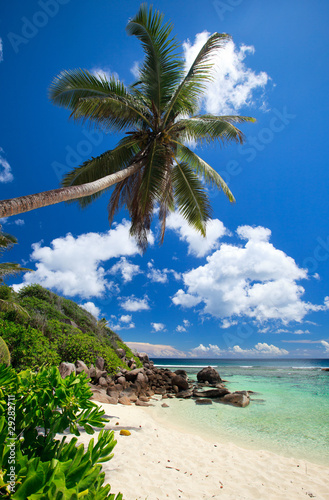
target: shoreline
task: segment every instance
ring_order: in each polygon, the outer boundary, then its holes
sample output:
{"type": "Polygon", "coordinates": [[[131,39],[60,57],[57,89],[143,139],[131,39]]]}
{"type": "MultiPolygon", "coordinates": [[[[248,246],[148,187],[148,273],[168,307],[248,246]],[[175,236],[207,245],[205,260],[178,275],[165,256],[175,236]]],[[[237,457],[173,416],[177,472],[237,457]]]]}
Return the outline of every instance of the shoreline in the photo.
{"type": "MultiPolygon", "coordinates": [[[[329,467],[312,463],[303,459],[288,458],[269,451],[261,450],[247,449],[230,442],[220,442],[217,436],[212,441],[170,425],[156,419],[153,412],[154,408],[104,404],[96,403],[104,409],[111,422],[105,428],[114,430],[117,442],[112,460],[104,464],[105,480],[110,483],[112,493],[122,492],[124,500],[156,500],[177,499],[194,500],[224,499],[239,500],[264,498],[269,499],[289,498],[293,500],[303,498],[315,498],[319,500],[329,499],[329,487],[328,483],[329,467]],[[131,436],[119,436],[120,429],[130,430],[131,436]]],[[[87,444],[92,437],[82,432],[79,441],[87,444]]]]}

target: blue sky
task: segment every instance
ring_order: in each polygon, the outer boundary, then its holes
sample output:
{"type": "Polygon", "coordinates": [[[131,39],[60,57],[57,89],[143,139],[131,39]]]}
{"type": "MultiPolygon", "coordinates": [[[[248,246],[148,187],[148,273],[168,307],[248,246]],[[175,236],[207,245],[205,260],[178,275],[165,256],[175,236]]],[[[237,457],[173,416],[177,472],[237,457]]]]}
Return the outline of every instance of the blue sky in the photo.
{"type": "MultiPolygon", "coordinates": [[[[246,142],[245,146],[209,147],[197,152],[227,180],[237,200],[235,205],[230,204],[223,194],[210,191],[213,213],[206,241],[196,235],[176,213],[170,217],[163,247],[157,244],[157,224],[152,227],[149,249],[141,256],[135,242],[128,237],[129,223],[125,211],[117,215],[115,224],[109,229],[107,218],[107,194],[83,212],[74,204],[61,204],[2,220],[3,228],[17,237],[20,243],[5,256],[5,260],[16,261],[36,271],[12,280],[10,284],[37,282],[82,304],[103,318],[132,346],[156,356],[242,357],[269,356],[327,357],[329,353],[329,286],[328,167],[326,110],[328,103],[328,27],[329,7],[327,1],[283,0],[261,2],[254,0],[230,0],[202,2],[193,0],[170,1],[152,2],[173,24],[188,66],[198,48],[214,31],[230,33],[234,40],[216,57],[217,73],[200,106],[204,110],[218,114],[242,114],[256,117],[257,123],[243,126],[246,142]]],[[[143,56],[138,40],[126,35],[125,27],[129,18],[137,12],[140,2],[99,0],[96,4],[86,0],[17,0],[1,5],[0,52],[2,126],[0,144],[0,190],[2,199],[57,188],[62,175],[91,156],[95,156],[114,146],[120,137],[88,130],[70,121],[68,111],[51,105],[46,91],[53,78],[64,69],[85,68],[95,72],[115,73],[128,85],[134,81],[134,70],[143,56]]]]}

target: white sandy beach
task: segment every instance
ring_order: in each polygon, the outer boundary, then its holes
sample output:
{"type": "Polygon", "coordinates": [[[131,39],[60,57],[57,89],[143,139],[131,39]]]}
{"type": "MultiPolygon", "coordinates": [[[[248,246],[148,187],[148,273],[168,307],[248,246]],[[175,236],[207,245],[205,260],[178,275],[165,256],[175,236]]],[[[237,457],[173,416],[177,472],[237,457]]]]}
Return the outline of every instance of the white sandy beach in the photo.
{"type": "MultiPolygon", "coordinates": [[[[329,468],[301,460],[283,457],[267,451],[248,450],[229,443],[211,442],[194,435],[181,432],[156,421],[151,415],[151,409],[142,407],[101,404],[107,415],[112,419],[106,427],[114,430],[117,444],[114,450],[114,458],[103,466],[106,476],[106,481],[110,483],[112,493],[122,492],[125,500],[223,499],[237,500],[252,499],[285,499],[290,500],[311,498],[329,500],[329,468]],[[120,429],[129,429],[131,436],[119,436],[120,429]]],[[[90,440],[90,436],[82,434],[80,439],[86,443],[90,440]]]]}

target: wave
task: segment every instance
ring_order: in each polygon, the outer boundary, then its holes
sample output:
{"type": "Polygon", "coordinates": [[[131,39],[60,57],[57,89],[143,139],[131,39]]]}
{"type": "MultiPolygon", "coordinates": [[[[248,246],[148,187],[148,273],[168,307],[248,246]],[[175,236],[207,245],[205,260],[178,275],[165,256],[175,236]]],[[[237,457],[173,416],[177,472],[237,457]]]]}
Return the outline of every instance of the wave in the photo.
{"type": "Polygon", "coordinates": [[[291,368],[295,369],[304,370],[308,369],[311,370],[321,370],[322,367],[316,366],[292,366],[291,368]]]}

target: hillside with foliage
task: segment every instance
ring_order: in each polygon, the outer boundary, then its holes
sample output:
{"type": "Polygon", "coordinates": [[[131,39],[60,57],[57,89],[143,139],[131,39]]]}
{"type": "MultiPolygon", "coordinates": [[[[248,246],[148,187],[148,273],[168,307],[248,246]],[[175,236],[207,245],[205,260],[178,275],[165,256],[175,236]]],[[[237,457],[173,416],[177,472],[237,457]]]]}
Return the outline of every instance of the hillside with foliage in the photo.
{"type": "Polygon", "coordinates": [[[95,363],[96,356],[102,356],[105,361],[105,368],[109,374],[115,373],[117,367],[129,368],[118,355],[118,349],[124,349],[127,359],[134,357],[137,366],[141,366],[140,360],[134,356],[131,350],[123,342],[120,337],[107,326],[105,320],[97,321],[95,317],[76,303],[60,296],[38,285],[26,286],[17,293],[7,286],[3,284],[0,288],[0,335],[6,343],[10,352],[12,365],[17,371],[28,368],[35,369],[44,365],[53,365],[58,366],[61,361],[75,362],[79,358],[89,366],[95,363]]]}

